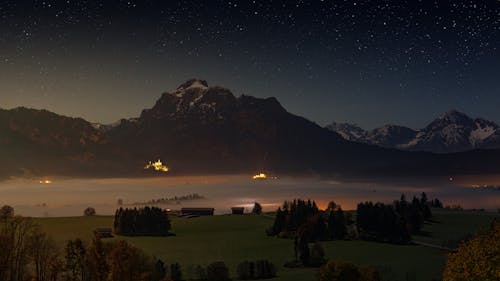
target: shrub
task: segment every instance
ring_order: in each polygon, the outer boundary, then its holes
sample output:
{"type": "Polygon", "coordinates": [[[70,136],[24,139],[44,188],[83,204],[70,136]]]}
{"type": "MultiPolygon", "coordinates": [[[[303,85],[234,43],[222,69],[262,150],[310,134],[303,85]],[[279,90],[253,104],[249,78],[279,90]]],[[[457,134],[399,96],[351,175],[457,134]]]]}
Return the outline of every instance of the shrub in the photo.
{"type": "Polygon", "coordinates": [[[325,251],[321,244],[319,242],[315,242],[317,243],[314,243],[311,250],[311,254],[309,262],[310,267],[319,267],[323,265],[326,261],[325,256],[325,251]]]}
{"type": "Polygon", "coordinates": [[[318,279],[320,281],[381,281],[380,273],[375,269],[371,267],[364,268],[360,268],[350,262],[338,260],[330,261],[321,267],[319,272],[318,279]]]}
{"type": "Polygon", "coordinates": [[[220,261],[219,262],[215,262],[208,265],[206,271],[206,280],[209,281],[229,281],[231,280],[229,276],[229,271],[227,267],[224,262],[220,261]]]}

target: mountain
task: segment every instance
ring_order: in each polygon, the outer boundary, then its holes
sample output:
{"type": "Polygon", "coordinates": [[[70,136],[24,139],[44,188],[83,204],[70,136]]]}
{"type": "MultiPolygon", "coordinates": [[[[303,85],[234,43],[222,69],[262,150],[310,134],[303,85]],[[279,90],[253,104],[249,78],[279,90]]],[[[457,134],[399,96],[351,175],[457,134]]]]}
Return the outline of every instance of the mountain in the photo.
{"type": "Polygon", "coordinates": [[[347,140],[352,141],[360,142],[360,140],[365,140],[366,137],[368,132],[364,130],[357,125],[356,124],[344,123],[339,123],[333,122],[333,123],[327,126],[326,128],[337,133],[347,140]]]}
{"type": "Polygon", "coordinates": [[[493,122],[479,118],[473,119],[463,113],[453,110],[438,117],[425,127],[419,130],[414,130],[410,128],[399,126],[389,125],[369,131],[356,127],[356,135],[348,135],[350,131],[345,131],[346,126],[335,125],[325,127],[336,132],[348,140],[391,148],[395,148],[413,151],[426,151],[438,153],[449,153],[467,151],[477,149],[496,149],[500,148],[500,133],[499,126],[493,122]]]}
{"type": "Polygon", "coordinates": [[[0,176],[43,174],[59,173],[66,174],[82,174],[88,171],[96,172],[91,168],[100,162],[100,158],[113,150],[110,145],[109,140],[103,133],[97,130],[88,122],[80,118],[65,117],[45,110],[37,110],[20,107],[9,110],[0,109],[0,160],[0,176]]]}
{"type": "MultiPolygon", "coordinates": [[[[442,155],[425,152],[412,152],[349,141],[337,133],[322,127],[302,117],[290,113],[274,98],[258,98],[244,95],[236,97],[229,89],[209,85],[205,80],[191,79],[172,91],[163,93],[151,108],[143,110],[138,118],[124,119],[112,125],[92,124],[80,118],[67,117],[46,111],[22,108],[0,111],[0,177],[53,175],[106,177],[113,176],[140,176],[152,175],[143,169],[146,163],[160,159],[168,165],[170,174],[244,173],[249,174],[261,171],[268,171],[279,174],[336,175],[447,175],[459,173],[492,173],[500,171],[500,151],[477,151],[442,155]]],[[[374,142],[390,144],[402,142],[398,137],[411,138],[413,132],[402,127],[390,126],[364,137],[374,142]]],[[[474,136],[485,136],[490,125],[484,121],[482,131],[475,131],[474,136]]],[[[351,136],[362,135],[353,126],[351,136]]],[[[495,135],[490,134],[483,142],[495,135]]]]}

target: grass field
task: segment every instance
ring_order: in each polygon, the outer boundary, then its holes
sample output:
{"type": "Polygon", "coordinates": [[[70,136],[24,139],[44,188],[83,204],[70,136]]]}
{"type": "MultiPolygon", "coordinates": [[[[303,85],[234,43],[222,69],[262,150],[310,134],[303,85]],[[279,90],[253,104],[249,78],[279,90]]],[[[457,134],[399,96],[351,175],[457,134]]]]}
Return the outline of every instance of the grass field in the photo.
{"type": "MultiPolygon", "coordinates": [[[[254,216],[250,215],[240,216],[225,215],[212,217],[202,217],[193,219],[177,218],[172,219],[174,237],[118,237],[112,239],[124,239],[151,254],[169,263],[176,262],[180,263],[186,276],[189,277],[193,274],[195,265],[205,265],[211,262],[221,260],[227,263],[233,274],[237,264],[243,260],[270,259],[278,267],[278,278],[272,280],[310,281],[315,280],[316,269],[288,269],[281,266],[293,257],[293,241],[266,236],[264,230],[272,224],[273,218],[266,216],[254,216]]],[[[440,276],[445,260],[445,252],[431,248],[413,245],[403,246],[363,241],[334,241],[323,243],[328,258],[349,260],[361,265],[371,265],[380,268],[385,280],[406,280],[407,275],[416,280],[429,281],[440,276]]],[[[417,238],[422,241],[438,244],[449,239],[455,239],[489,224],[499,214],[472,212],[438,211],[435,217],[438,222],[424,227],[431,235],[417,238]]],[[[92,238],[92,229],[111,226],[113,217],[91,217],[57,218],[40,218],[36,220],[57,242],[62,248],[67,240],[79,237],[88,241],[92,238]]]]}

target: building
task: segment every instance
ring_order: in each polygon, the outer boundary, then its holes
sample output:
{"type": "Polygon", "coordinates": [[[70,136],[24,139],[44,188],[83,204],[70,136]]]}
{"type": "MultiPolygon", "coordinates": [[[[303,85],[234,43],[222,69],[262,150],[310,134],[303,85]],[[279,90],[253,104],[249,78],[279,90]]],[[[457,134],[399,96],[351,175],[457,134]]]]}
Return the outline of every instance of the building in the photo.
{"type": "Polygon", "coordinates": [[[243,215],[244,213],[245,208],[243,207],[232,207],[231,210],[232,210],[232,214],[235,215],[243,215]]]}
{"type": "Polygon", "coordinates": [[[214,208],[182,208],[181,211],[181,215],[184,216],[190,216],[188,215],[195,216],[213,216],[214,214],[214,208]]]}

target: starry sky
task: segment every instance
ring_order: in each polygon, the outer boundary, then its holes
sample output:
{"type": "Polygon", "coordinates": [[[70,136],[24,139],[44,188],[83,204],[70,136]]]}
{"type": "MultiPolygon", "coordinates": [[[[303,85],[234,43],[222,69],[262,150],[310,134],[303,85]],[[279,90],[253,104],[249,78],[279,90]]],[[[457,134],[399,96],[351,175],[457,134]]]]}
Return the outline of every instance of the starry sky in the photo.
{"type": "Polygon", "coordinates": [[[289,111],[324,125],[334,121],[356,123],[367,129],[390,123],[419,128],[439,114],[454,109],[500,123],[500,1],[395,0],[389,1],[350,0],[248,1],[231,0],[137,1],[33,1],[13,0],[0,2],[0,108],[23,106],[48,109],[64,115],[79,116],[92,122],[111,123],[121,118],[138,116],[143,108],[151,107],[163,92],[175,89],[179,84],[193,77],[204,79],[210,84],[228,87],[237,95],[245,94],[260,97],[276,96],[289,111]]]}

